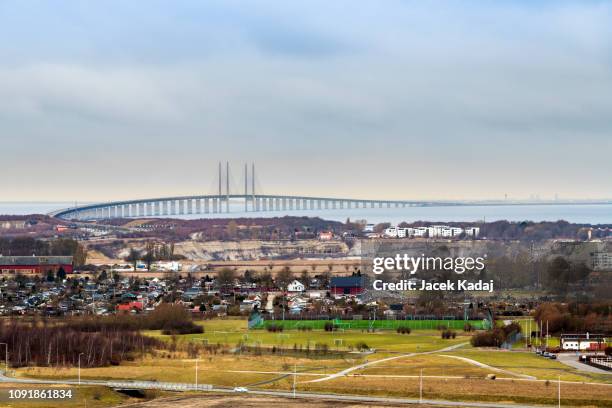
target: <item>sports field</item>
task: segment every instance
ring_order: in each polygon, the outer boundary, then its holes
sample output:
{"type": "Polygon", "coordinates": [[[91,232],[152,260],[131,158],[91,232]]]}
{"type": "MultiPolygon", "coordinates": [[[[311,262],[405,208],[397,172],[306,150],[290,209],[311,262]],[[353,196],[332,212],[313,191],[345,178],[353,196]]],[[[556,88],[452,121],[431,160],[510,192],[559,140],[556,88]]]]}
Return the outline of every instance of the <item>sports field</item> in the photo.
{"type": "Polygon", "coordinates": [[[229,320],[208,320],[197,322],[204,326],[204,333],[175,336],[164,335],[159,331],[146,331],[145,334],[158,338],[165,341],[193,342],[212,345],[217,344],[234,346],[238,345],[289,348],[297,347],[314,349],[318,346],[326,345],[329,350],[348,351],[363,345],[379,351],[408,352],[418,352],[436,350],[456,344],[469,342],[470,334],[457,329],[455,339],[442,339],[439,330],[423,329],[414,331],[410,334],[399,334],[394,330],[381,330],[373,332],[369,332],[365,329],[348,328],[330,332],[320,329],[309,331],[287,329],[282,332],[270,332],[266,330],[248,330],[246,320],[227,319],[229,320]]]}
{"type": "Polygon", "coordinates": [[[267,320],[254,327],[254,329],[263,329],[272,325],[281,326],[285,329],[304,329],[323,330],[326,323],[333,323],[338,329],[353,330],[366,330],[370,329],[383,330],[395,330],[399,327],[407,327],[413,330],[435,330],[441,327],[456,330],[463,330],[466,324],[477,330],[484,329],[487,322],[480,320],[470,320],[466,321],[462,320],[339,320],[267,320]]]}

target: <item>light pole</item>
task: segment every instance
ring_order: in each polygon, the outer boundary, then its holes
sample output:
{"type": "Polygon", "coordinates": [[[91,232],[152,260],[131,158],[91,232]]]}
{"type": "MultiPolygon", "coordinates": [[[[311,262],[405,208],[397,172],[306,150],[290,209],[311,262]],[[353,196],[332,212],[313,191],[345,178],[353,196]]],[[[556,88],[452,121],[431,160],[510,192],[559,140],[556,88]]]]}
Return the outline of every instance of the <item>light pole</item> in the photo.
{"type": "Polygon", "coordinates": [[[0,345],[4,345],[5,347],[5,376],[8,372],[8,344],[6,343],[0,343],[0,345]]]}
{"type": "Polygon", "coordinates": [[[199,358],[196,358],[195,363],[195,387],[197,390],[198,384],[198,362],[199,358]]]}
{"type": "Polygon", "coordinates": [[[293,398],[296,398],[296,382],[297,368],[297,364],[295,364],[294,367],[293,385],[293,398]]]}
{"type": "Polygon", "coordinates": [[[420,372],[420,377],[419,394],[419,402],[421,405],[423,398],[422,390],[423,388],[423,369],[421,369],[420,372]]]}
{"type": "Polygon", "coordinates": [[[83,355],[86,353],[80,353],[78,356],[78,385],[81,385],[81,365],[80,361],[81,355],[83,355]]]}
{"type": "Polygon", "coordinates": [[[561,384],[560,375],[558,378],[558,408],[562,407],[561,406],[561,384]]]}

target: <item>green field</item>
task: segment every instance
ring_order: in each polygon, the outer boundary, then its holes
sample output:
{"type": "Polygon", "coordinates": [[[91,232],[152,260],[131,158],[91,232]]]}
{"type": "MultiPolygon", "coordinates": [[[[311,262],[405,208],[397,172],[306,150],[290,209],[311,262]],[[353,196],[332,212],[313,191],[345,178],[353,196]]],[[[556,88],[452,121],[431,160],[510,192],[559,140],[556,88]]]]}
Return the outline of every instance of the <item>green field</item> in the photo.
{"type": "MultiPolygon", "coordinates": [[[[180,342],[192,341],[201,344],[210,344],[235,345],[239,343],[249,346],[278,347],[287,348],[300,347],[313,349],[318,345],[327,345],[330,350],[347,351],[361,343],[365,343],[369,347],[382,350],[406,352],[429,351],[440,349],[455,344],[469,342],[470,336],[462,330],[456,330],[457,335],[455,339],[442,339],[438,330],[416,330],[409,334],[399,334],[392,330],[382,330],[374,332],[369,332],[364,329],[350,329],[328,332],[322,330],[305,331],[288,329],[281,333],[264,330],[248,330],[246,320],[229,319],[220,321],[215,319],[196,322],[204,327],[205,333],[176,336],[162,335],[160,330],[152,331],[144,331],[145,334],[166,341],[171,341],[175,339],[180,342]]],[[[294,323],[300,321],[284,321],[294,323]]]]}
{"type": "MultiPolygon", "coordinates": [[[[424,397],[462,401],[490,401],[521,404],[557,404],[557,380],[561,380],[563,406],[593,406],[612,407],[609,375],[582,372],[559,361],[539,357],[532,352],[474,348],[468,344],[472,334],[456,329],[456,339],[442,339],[438,329],[418,328],[407,334],[399,334],[389,326],[380,330],[370,331],[353,327],[330,332],[321,329],[305,330],[287,329],[280,333],[266,330],[249,330],[245,319],[229,318],[197,321],[204,329],[204,333],[181,335],[164,335],[158,330],[151,330],[144,333],[174,345],[117,366],[82,368],[81,375],[87,379],[120,379],[193,383],[197,367],[199,383],[290,391],[295,381],[299,391],[310,391],[418,398],[421,378],[424,397]],[[198,348],[195,355],[187,351],[192,345],[221,344],[226,350],[219,352],[198,348]],[[353,372],[321,382],[310,382],[352,367],[353,372]],[[265,348],[261,353],[234,347],[240,344],[265,348]],[[372,349],[370,353],[355,352],[355,347],[364,343],[372,349]],[[314,352],[322,344],[329,346],[329,352],[314,352]],[[494,382],[486,377],[491,374],[498,376],[494,382]],[[526,374],[537,379],[520,378],[526,374]],[[453,344],[461,347],[448,350],[453,344]],[[313,351],[302,352],[305,346],[313,351]]],[[[79,369],[71,366],[55,367],[24,367],[16,370],[18,376],[34,378],[76,378],[79,369]]],[[[380,324],[419,323],[424,321],[381,321],[380,324]]],[[[440,323],[464,323],[460,321],[427,321],[436,326],[440,323]]],[[[301,321],[284,321],[295,324],[301,321]]]]}
{"type": "Polygon", "coordinates": [[[309,328],[315,330],[323,330],[326,323],[331,322],[336,325],[339,329],[352,330],[366,330],[370,329],[383,330],[395,330],[399,327],[407,327],[413,330],[435,330],[441,327],[457,330],[463,330],[464,326],[468,323],[475,329],[484,329],[486,323],[481,320],[470,320],[468,321],[460,320],[363,320],[266,320],[259,325],[254,327],[254,329],[263,329],[271,325],[281,326],[285,329],[292,330],[303,328],[309,328]]]}

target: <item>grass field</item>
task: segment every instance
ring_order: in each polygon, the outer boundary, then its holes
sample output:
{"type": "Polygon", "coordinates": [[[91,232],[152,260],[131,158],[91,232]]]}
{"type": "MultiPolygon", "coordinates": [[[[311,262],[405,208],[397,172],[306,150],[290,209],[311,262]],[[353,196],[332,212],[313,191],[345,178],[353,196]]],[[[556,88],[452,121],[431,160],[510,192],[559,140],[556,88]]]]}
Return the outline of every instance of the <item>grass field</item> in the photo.
{"type": "MultiPolygon", "coordinates": [[[[226,386],[245,386],[279,377],[276,372],[293,371],[297,366],[298,372],[312,374],[323,374],[337,371],[350,367],[363,361],[361,357],[357,356],[353,359],[322,358],[318,359],[300,358],[290,356],[276,355],[247,356],[242,355],[227,354],[223,355],[206,355],[198,360],[198,382],[226,386]]],[[[82,368],[81,373],[82,379],[94,379],[99,380],[120,379],[191,383],[195,381],[196,360],[192,358],[185,358],[177,355],[149,357],[117,366],[90,368],[82,368]]],[[[78,375],[77,368],[30,367],[17,370],[17,376],[43,378],[75,379],[78,375]]]]}
{"type": "MultiPolygon", "coordinates": [[[[205,327],[205,332],[201,334],[184,335],[174,337],[179,341],[183,342],[188,341],[198,342],[202,344],[210,344],[235,345],[241,342],[246,345],[291,348],[295,345],[304,348],[309,347],[313,350],[317,343],[327,345],[330,350],[346,351],[360,343],[364,343],[372,349],[403,352],[429,351],[440,349],[455,344],[469,341],[469,336],[461,331],[457,331],[457,338],[445,340],[441,338],[439,330],[419,330],[407,335],[399,334],[393,331],[379,331],[370,333],[360,330],[349,330],[330,332],[319,330],[308,331],[288,330],[282,333],[275,333],[264,330],[248,330],[246,320],[229,320],[209,320],[198,323],[205,327]]],[[[162,335],[160,331],[147,331],[145,334],[167,341],[173,341],[173,336],[162,335]]]]}
{"type": "MultiPolygon", "coordinates": [[[[490,401],[520,404],[548,404],[557,406],[557,384],[553,382],[533,382],[518,380],[491,380],[471,378],[448,379],[432,378],[423,378],[423,397],[427,398],[460,401],[490,401]]],[[[299,390],[341,393],[359,393],[371,395],[411,397],[419,398],[419,378],[400,378],[344,377],[332,381],[318,383],[300,384],[299,390]]],[[[612,396],[611,387],[606,385],[574,384],[562,384],[561,390],[562,400],[562,406],[612,407],[612,396]]]]}
{"type": "Polygon", "coordinates": [[[17,384],[2,383],[0,386],[0,393],[3,397],[0,406],[4,407],[27,408],[48,408],[49,406],[60,407],[86,407],[99,408],[108,407],[131,402],[131,399],[106,387],[90,386],[85,386],[78,389],[72,387],[45,385],[45,386],[29,384],[17,384]],[[21,390],[34,389],[54,389],[52,388],[65,389],[71,389],[73,393],[73,398],[68,400],[28,400],[10,401],[4,397],[8,395],[8,389],[17,389],[21,390]]]}
{"type": "MultiPolygon", "coordinates": [[[[612,376],[581,372],[560,362],[540,357],[531,352],[473,348],[469,345],[442,353],[434,352],[448,346],[468,342],[471,334],[458,330],[456,339],[442,340],[439,330],[414,330],[410,335],[402,335],[388,329],[371,333],[355,328],[334,332],[320,330],[304,331],[287,329],[282,333],[275,333],[264,330],[248,330],[246,319],[220,319],[197,322],[206,328],[203,334],[167,336],[158,331],[149,331],[145,333],[167,342],[175,342],[178,347],[192,341],[197,344],[218,344],[230,346],[215,354],[201,352],[198,361],[198,382],[226,386],[243,386],[290,390],[293,384],[292,371],[297,370],[298,390],[355,394],[418,397],[418,375],[424,374],[424,398],[472,401],[490,401],[514,403],[556,404],[557,380],[562,379],[562,406],[593,406],[612,407],[612,376]],[[227,351],[242,342],[247,345],[280,346],[289,350],[283,353],[237,354],[227,351]],[[352,371],[349,375],[315,383],[309,381],[367,362],[373,362],[387,357],[397,357],[352,371]],[[294,345],[313,347],[317,344],[327,344],[331,351],[338,349],[344,353],[316,354],[291,353],[294,345]],[[350,348],[362,341],[377,351],[371,354],[351,353],[350,348]],[[444,355],[464,357],[492,367],[480,367],[473,362],[451,358],[444,355]],[[539,381],[523,379],[520,375],[535,376],[539,381]],[[486,380],[487,374],[496,374],[497,380],[486,380]],[[501,373],[493,368],[507,371],[501,373]],[[429,354],[408,354],[433,352],[429,354]]],[[[188,358],[186,348],[176,347],[178,351],[160,350],[144,358],[114,366],[82,369],[81,376],[85,379],[117,379],[150,380],[191,383],[195,381],[196,359],[188,358]]],[[[43,378],[77,378],[77,368],[36,367],[17,369],[17,376],[43,378]]]]}
{"type": "Polygon", "coordinates": [[[466,349],[455,351],[450,354],[469,358],[498,368],[505,369],[518,373],[534,376],[540,379],[557,380],[560,376],[561,380],[568,381],[603,382],[612,383],[612,376],[604,374],[600,375],[596,374],[581,372],[556,360],[552,360],[539,356],[532,352],[501,351],[493,350],[466,349]]]}
{"type": "Polygon", "coordinates": [[[368,320],[284,320],[266,320],[254,329],[263,329],[271,325],[281,326],[285,329],[292,329],[309,328],[315,330],[323,330],[326,323],[331,322],[336,325],[339,329],[352,330],[367,330],[371,328],[379,330],[395,330],[399,327],[407,327],[413,330],[435,330],[441,327],[457,330],[462,330],[467,322],[475,329],[483,329],[485,324],[482,320],[472,320],[468,321],[458,320],[376,320],[372,321],[368,320]]]}

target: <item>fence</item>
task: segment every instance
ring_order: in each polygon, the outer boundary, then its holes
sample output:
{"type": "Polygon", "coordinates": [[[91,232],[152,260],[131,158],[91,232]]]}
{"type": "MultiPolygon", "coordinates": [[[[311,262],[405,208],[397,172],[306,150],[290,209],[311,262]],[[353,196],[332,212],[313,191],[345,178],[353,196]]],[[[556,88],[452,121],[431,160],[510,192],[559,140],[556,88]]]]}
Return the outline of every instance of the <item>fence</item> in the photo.
{"type": "Polygon", "coordinates": [[[252,327],[254,329],[262,329],[272,325],[281,326],[285,329],[292,330],[307,329],[320,330],[324,330],[325,324],[331,322],[339,329],[368,330],[372,329],[381,330],[395,330],[400,327],[407,327],[413,330],[434,330],[440,328],[462,330],[468,324],[474,329],[485,329],[489,323],[481,320],[442,320],[440,319],[432,320],[366,320],[326,319],[328,320],[266,320],[252,327]]]}

